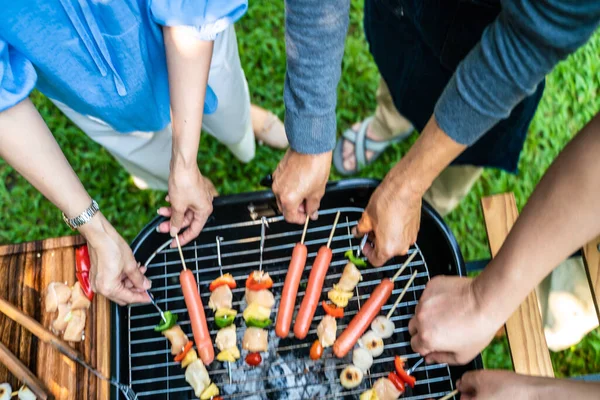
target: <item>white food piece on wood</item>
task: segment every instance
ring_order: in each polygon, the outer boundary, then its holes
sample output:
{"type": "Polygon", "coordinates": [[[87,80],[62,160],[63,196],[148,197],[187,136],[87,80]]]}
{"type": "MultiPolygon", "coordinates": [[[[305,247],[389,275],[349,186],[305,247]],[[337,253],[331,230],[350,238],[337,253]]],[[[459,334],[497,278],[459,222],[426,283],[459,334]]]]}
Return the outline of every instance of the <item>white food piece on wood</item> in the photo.
{"type": "Polygon", "coordinates": [[[26,386],[22,386],[18,392],[18,399],[21,400],[36,400],[37,398],[33,392],[26,386]]]}
{"type": "Polygon", "coordinates": [[[211,294],[209,300],[208,306],[214,311],[224,308],[232,309],[232,305],[233,297],[231,289],[226,285],[221,285],[214,290],[211,294]]]}
{"type": "Polygon", "coordinates": [[[195,394],[199,399],[203,391],[210,385],[210,378],[206,369],[204,365],[200,359],[198,359],[193,362],[186,368],[185,377],[188,384],[193,388],[195,394]]]}
{"type": "Polygon", "coordinates": [[[384,348],[384,343],[382,338],[377,335],[371,330],[368,330],[359,341],[359,345],[369,351],[371,355],[375,358],[380,356],[383,352],[384,348]]]}
{"type": "MultiPolygon", "coordinates": [[[[58,314],[56,319],[52,322],[52,327],[55,332],[63,332],[66,328],[68,324],[67,318],[70,311],[71,311],[70,304],[66,303],[58,303],[58,314]]],[[[70,294],[70,289],[69,292],[70,294]]]]}
{"type": "Polygon", "coordinates": [[[264,352],[268,350],[268,332],[263,329],[254,327],[250,327],[245,330],[242,344],[242,348],[251,352],[264,352]]]}
{"type": "Polygon", "coordinates": [[[79,282],[76,282],[73,286],[71,290],[71,309],[73,310],[84,309],[88,309],[91,304],[90,300],[86,297],[81,287],[79,282]]]}
{"type": "Polygon", "coordinates": [[[176,324],[172,327],[162,332],[162,335],[168,339],[171,344],[171,355],[175,356],[182,352],[185,346],[189,340],[187,336],[183,331],[179,325],[176,324]]]}
{"type": "Polygon", "coordinates": [[[12,396],[12,389],[11,385],[7,383],[2,383],[4,384],[0,384],[0,400],[10,400],[12,396]]]}
{"type": "Polygon", "coordinates": [[[384,377],[377,380],[373,386],[373,390],[376,392],[378,400],[395,400],[399,398],[403,393],[397,389],[393,383],[387,378],[384,377]]]}
{"type": "Polygon", "coordinates": [[[337,325],[335,318],[329,315],[325,315],[319,324],[317,328],[317,335],[321,344],[324,349],[333,345],[336,339],[337,325]]]}
{"type": "Polygon", "coordinates": [[[78,310],[71,310],[67,319],[68,323],[64,333],[63,337],[65,341],[74,342],[80,342],[82,339],[82,335],[85,328],[86,318],[86,314],[85,310],[80,309],[78,310]]]}
{"type": "Polygon", "coordinates": [[[358,283],[362,280],[362,276],[360,272],[356,266],[352,262],[348,262],[345,267],[339,281],[338,285],[339,289],[348,292],[353,292],[358,283]]]}
{"type": "Polygon", "coordinates": [[[246,289],[245,294],[245,299],[247,304],[257,303],[259,305],[266,308],[272,309],[275,303],[274,297],[271,291],[264,289],[257,291],[246,289]]]}
{"type": "Polygon", "coordinates": [[[237,339],[236,330],[236,326],[232,324],[229,326],[218,331],[216,336],[215,343],[216,347],[221,351],[226,349],[231,348],[236,346],[237,339]]]}
{"type": "Polygon", "coordinates": [[[362,381],[363,377],[363,372],[358,368],[353,365],[349,365],[341,372],[340,377],[341,384],[344,388],[348,389],[352,389],[358,387],[362,381]]]}
{"type": "Polygon", "coordinates": [[[46,289],[45,304],[45,308],[46,312],[57,312],[59,304],[66,304],[69,300],[71,296],[71,291],[69,287],[63,283],[59,282],[51,282],[46,289]]]}
{"type": "Polygon", "coordinates": [[[354,349],[353,354],[353,364],[364,372],[370,369],[373,363],[373,357],[367,349],[359,347],[359,348],[354,349]]]}
{"type": "Polygon", "coordinates": [[[377,335],[383,339],[387,339],[391,337],[395,329],[394,323],[389,319],[384,316],[377,316],[371,324],[371,330],[377,335]]]}

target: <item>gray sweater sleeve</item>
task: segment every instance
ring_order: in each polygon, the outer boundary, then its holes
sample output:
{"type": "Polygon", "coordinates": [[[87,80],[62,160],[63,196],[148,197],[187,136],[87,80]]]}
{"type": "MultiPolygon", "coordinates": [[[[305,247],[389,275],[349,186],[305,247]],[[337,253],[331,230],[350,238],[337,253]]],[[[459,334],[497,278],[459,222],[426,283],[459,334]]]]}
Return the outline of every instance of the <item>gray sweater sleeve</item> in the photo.
{"type": "Polygon", "coordinates": [[[512,109],[523,99],[534,92],[536,87],[555,65],[587,41],[600,22],[600,0],[503,0],[501,14],[485,31],[480,42],[461,63],[436,104],[435,117],[440,127],[455,141],[467,145],[472,144],[500,120],[508,117],[512,109]]]}
{"type": "Polygon", "coordinates": [[[349,0],[286,0],[286,29],[285,38],[286,42],[287,64],[284,92],[284,99],[286,108],[285,119],[285,128],[291,148],[299,153],[314,154],[330,151],[335,147],[336,135],[336,114],[337,86],[341,73],[341,63],[344,51],[344,43],[349,21],[349,0]]]}

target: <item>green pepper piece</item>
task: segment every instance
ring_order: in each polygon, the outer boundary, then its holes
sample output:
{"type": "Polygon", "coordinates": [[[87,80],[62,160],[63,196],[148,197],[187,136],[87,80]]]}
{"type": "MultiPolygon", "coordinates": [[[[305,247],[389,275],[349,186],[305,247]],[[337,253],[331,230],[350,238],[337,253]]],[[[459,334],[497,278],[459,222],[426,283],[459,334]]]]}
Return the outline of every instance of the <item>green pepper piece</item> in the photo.
{"type": "Polygon", "coordinates": [[[357,257],[353,254],[352,250],[349,250],[345,252],[344,256],[351,262],[356,266],[360,268],[364,268],[367,267],[367,263],[364,260],[357,257]]]}
{"type": "Polygon", "coordinates": [[[246,321],[246,325],[249,327],[264,328],[268,327],[272,324],[272,320],[268,318],[265,320],[259,320],[254,318],[250,318],[246,321]]]}
{"type": "Polygon", "coordinates": [[[215,324],[220,328],[224,328],[230,326],[234,321],[235,317],[230,315],[222,315],[224,316],[215,317],[215,324]]]}
{"type": "Polygon", "coordinates": [[[159,325],[155,326],[154,331],[159,332],[163,332],[171,328],[176,324],[178,320],[178,316],[169,311],[165,311],[163,315],[164,315],[165,320],[160,323],[159,325]]]}

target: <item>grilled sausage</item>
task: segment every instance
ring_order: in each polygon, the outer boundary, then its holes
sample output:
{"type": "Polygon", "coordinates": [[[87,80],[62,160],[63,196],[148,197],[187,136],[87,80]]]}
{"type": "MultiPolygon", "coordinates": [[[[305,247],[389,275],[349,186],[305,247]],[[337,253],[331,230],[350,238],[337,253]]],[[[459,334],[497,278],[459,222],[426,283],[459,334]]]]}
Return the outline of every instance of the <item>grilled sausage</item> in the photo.
{"type": "Polygon", "coordinates": [[[318,304],[322,291],[323,285],[332,257],[332,252],[330,248],[322,245],[318,252],[312,267],[304,297],[295,321],[294,330],[295,337],[299,339],[304,339],[308,332],[318,304]]]}
{"type": "Polygon", "coordinates": [[[204,311],[204,308],[199,293],[194,275],[191,270],[183,270],[180,275],[180,282],[189,316],[195,341],[199,356],[205,365],[210,365],[214,359],[214,351],[204,311]]]}
{"type": "Polygon", "coordinates": [[[297,243],[293,251],[282,292],[275,328],[277,336],[284,338],[288,336],[292,320],[298,289],[303,270],[304,270],[307,257],[307,246],[301,243],[297,243]]]}
{"type": "Polygon", "coordinates": [[[394,287],[393,281],[385,277],[379,284],[357,314],[353,318],[348,326],[336,340],[333,347],[334,354],[339,358],[344,357],[354,346],[366,330],[385,304],[391,295],[394,287]]]}

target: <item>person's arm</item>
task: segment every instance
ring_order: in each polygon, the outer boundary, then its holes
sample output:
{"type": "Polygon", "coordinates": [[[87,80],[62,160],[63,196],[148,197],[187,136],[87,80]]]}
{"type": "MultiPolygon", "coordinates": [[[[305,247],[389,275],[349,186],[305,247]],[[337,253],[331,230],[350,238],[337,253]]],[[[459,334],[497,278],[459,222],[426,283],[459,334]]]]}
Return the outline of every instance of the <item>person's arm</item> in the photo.
{"type": "Polygon", "coordinates": [[[278,166],[274,174],[273,191],[276,195],[279,207],[288,222],[303,224],[307,215],[315,217],[329,176],[332,151],[335,146],[336,136],[336,117],[337,87],[341,74],[341,63],[344,51],[344,45],[349,19],[350,0],[286,0],[286,23],[285,32],[287,63],[284,92],[285,112],[285,126],[290,148],[278,166]]]}
{"type": "Polygon", "coordinates": [[[421,198],[439,173],[445,168],[469,146],[482,136],[500,120],[508,117],[513,108],[524,98],[535,91],[536,87],[558,62],[574,51],[588,40],[600,21],[600,2],[593,0],[578,1],[550,0],[542,2],[534,0],[503,0],[501,14],[484,32],[481,40],[460,64],[438,101],[433,114],[417,143],[429,145],[414,145],[385,178],[368,206],[358,230],[359,234],[374,232],[374,247],[367,247],[365,254],[373,265],[381,265],[394,255],[403,254],[414,241],[418,232],[421,198]],[[390,219],[388,213],[393,213],[404,224],[377,224],[390,219]],[[427,160],[426,163],[415,163],[414,160],[427,160]]]}
{"type": "Polygon", "coordinates": [[[474,400],[478,399],[497,400],[511,399],[516,400],[557,399],[564,399],[593,400],[597,399],[600,392],[600,383],[574,380],[529,376],[507,371],[493,370],[468,371],[457,383],[457,388],[461,393],[461,400],[474,400]]]}
{"type": "MultiPolygon", "coordinates": [[[[72,218],[80,214],[91,205],[91,199],[66,159],[58,145],[39,114],[28,98],[0,113],[0,156],[63,212],[67,217],[72,218]]],[[[149,301],[143,290],[150,288],[150,283],[140,271],[130,248],[99,211],[90,221],[79,228],[79,232],[85,237],[88,242],[92,264],[91,283],[93,289],[122,305],[128,303],[145,302],[149,301]]]]}
{"type": "Polygon", "coordinates": [[[436,277],[427,285],[409,325],[413,349],[425,356],[429,360],[461,364],[469,361],[487,345],[497,330],[540,281],[562,261],[582,245],[600,233],[600,186],[597,181],[600,174],[600,113],[568,144],[548,170],[536,188],[510,232],[498,254],[477,278],[436,277]],[[446,313],[448,309],[456,310],[451,314],[446,313]]]}
{"type": "Polygon", "coordinates": [[[180,237],[181,244],[185,245],[198,236],[212,210],[213,188],[202,176],[198,167],[197,160],[203,114],[212,111],[206,108],[205,100],[210,96],[210,102],[215,103],[214,93],[207,87],[214,41],[217,35],[243,15],[247,9],[247,0],[205,0],[193,2],[182,0],[154,0],[151,5],[151,11],[155,22],[162,25],[167,59],[173,139],[169,181],[169,193],[168,200],[172,206],[159,209],[160,214],[171,219],[158,226],[161,232],[168,232],[174,237],[182,228],[189,227],[180,237]]]}

